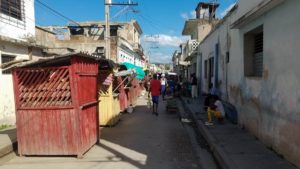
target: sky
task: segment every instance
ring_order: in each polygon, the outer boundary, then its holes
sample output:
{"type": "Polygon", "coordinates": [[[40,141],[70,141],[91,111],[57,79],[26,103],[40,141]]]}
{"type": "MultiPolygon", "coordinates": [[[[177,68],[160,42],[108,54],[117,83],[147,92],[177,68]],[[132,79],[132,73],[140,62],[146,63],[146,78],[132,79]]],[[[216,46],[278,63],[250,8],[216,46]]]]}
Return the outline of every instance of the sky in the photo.
{"type": "MultiPolygon", "coordinates": [[[[143,30],[142,41],[142,45],[146,55],[149,55],[150,61],[153,63],[170,63],[174,51],[179,49],[179,44],[184,42],[190,37],[184,37],[181,35],[184,24],[187,19],[195,18],[195,9],[200,0],[132,0],[133,2],[139,5],[129,8],[125,12],[121,12],[124,8],[124,6],[115,6],[111,7],[111,19],[114,21],[128,21],[132,19],[137,20],[143,30]]],[[[43,3],[62,14],[68,18],[75,21],[95,21],[104,20],[104,0],[86,0],[82,1],[76,0],[35,0],[35,18],[36,24],[41,26],[58,25],[65,25],[70,21],[67,19],[54,13],[50,10],[41,5],[38,1],[43,3]]],[[[228,10],[238,0],[218,0],[216,1],[221,4],[217,11],[217,16],[220,18],[225,15],[228,10]]],[[[114,3],[126,2],[128,0],[111,0],[114,3]]],[[[203,2],[211,2],[211,0],[201,0],[203,2]]]]}

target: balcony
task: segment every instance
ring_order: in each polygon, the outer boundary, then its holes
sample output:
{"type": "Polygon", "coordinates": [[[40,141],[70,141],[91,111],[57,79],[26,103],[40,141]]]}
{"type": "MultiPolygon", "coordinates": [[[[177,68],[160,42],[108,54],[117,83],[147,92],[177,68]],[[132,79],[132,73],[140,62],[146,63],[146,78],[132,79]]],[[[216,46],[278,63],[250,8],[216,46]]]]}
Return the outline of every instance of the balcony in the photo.
{"type": "Polygon", "coordinates": [[[183,60],[185,61],[189,61],[195,56],[197,56],[197,54],[199,43],[197,40],[191,40],[187,41],[187,42],[184,48],[183,49],[183,60]]]}
{"type": "Polygon", "coordinates": [[[133,46],[133,50],[139,54],[139,55],[143,56],[144,54],[144,50],[140,43],[134,43],[133,46]]]}

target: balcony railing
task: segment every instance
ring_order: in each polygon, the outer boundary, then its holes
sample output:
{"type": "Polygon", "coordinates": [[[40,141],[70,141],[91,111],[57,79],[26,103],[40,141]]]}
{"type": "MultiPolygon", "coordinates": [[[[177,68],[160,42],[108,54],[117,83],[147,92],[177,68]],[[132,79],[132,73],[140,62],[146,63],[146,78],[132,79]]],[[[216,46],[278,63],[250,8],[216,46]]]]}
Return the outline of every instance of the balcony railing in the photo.
{"type": "Polygon", "coordinates": [[[133,44],[133,49],[137,52],[141,54],[145,53],[144,52],[144,50],[142,46],[140,45],[142,44],[136,43],[133,44]]]}
{"type": "Polygon", "coordinates": [[[196,40],[190,40],[188,41],[187,41],[186,45],[183,50],[183,59],[186,60],[190,57],[196,55],[198,50],[199,42],[196,40]]]}

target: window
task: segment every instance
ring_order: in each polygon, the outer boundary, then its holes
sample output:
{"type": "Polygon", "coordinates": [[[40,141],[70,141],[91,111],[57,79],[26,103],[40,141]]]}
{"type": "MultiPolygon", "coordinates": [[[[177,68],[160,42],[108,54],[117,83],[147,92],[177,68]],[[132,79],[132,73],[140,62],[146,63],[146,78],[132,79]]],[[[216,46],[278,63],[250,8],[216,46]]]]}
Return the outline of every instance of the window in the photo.
{"type": "Polygon", "coordinates": [[[70,26],[69,28],[71,36],[72,35],[84,35],[84,28],[79,26],[70,26]]]}
{"type": "Polygon", "coordinates": [[[112,28],[110,31],[110,36],[117,36],[118,34],[118,30],[116,28],[112,28]]]}
{"type": "Polygon", "coordinates": [[[89,30],[89,35],[92,36],[99,36],[100,34],[100,27],[99,29],[98,25],[91,25],[90,29],[89,30]]]}
{"type": "MultiPolygon", "coordinates": [[[[7,63],[11,61],[15,60],[15,56],[9,55],[1,55],[1,59],[2,63],[1,61],[2,64],[7,63]]],[[[5,70],[1,72],[3,73],[1,74],[11,74],[11,70],[5,70]]]]}
{"type": "Polygon", "coordinates": [[[105,48],[103,47],[97,47],[95,51],[96,54],[100,55],[104,55],[105,53],[105,48]]]}
{"type": "Polygon", "coordinates": [[[20,20],[22,20],[22,15],[21,4],[21,0],[0,0],[0,13],[2,13],[17,19],[20,20]]]}
{"type": "Polygon", "coordinates": [[[263,51],[264,41],[263,26],[259,26],[244,35],[244,66],[245,76],[252,77],[262,77],[263,75],[263,51]]]}
{"type": "Polygon", "coordinates": [[[226,63],[229,63],[230,61],[230,54],[228,50],[226,53],[226,63]]]}
{"type": "Polygon", "coordinates": [[[193,63],[193,73],[194,73],[198,72],[196,70],[197,68],[197,64],[195,63],[193,63]]]}

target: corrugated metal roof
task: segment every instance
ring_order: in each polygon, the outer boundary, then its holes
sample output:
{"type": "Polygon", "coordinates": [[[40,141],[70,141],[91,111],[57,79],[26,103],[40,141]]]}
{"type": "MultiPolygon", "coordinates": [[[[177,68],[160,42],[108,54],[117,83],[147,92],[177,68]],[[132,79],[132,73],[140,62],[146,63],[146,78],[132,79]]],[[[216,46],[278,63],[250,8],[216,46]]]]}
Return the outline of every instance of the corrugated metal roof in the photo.
{"type": "Polygon", "coordinates": [[[27,61],[29,60],[24,60],[14,61],[3,64],[0,65],[0,66],[3,70],[7,70],[15,68],[20,68],[29,67],[40,66],[51,65],[55,63],[61,63],[69,61],[71,56],[78,56],[93,59],[97,61],[104,60],[106,60],[97,56],[84,53],[69,53],[67,54],[58,56],[54,56],[45,58],[42,58],[37,60],[33,60],[27,61]]]}

